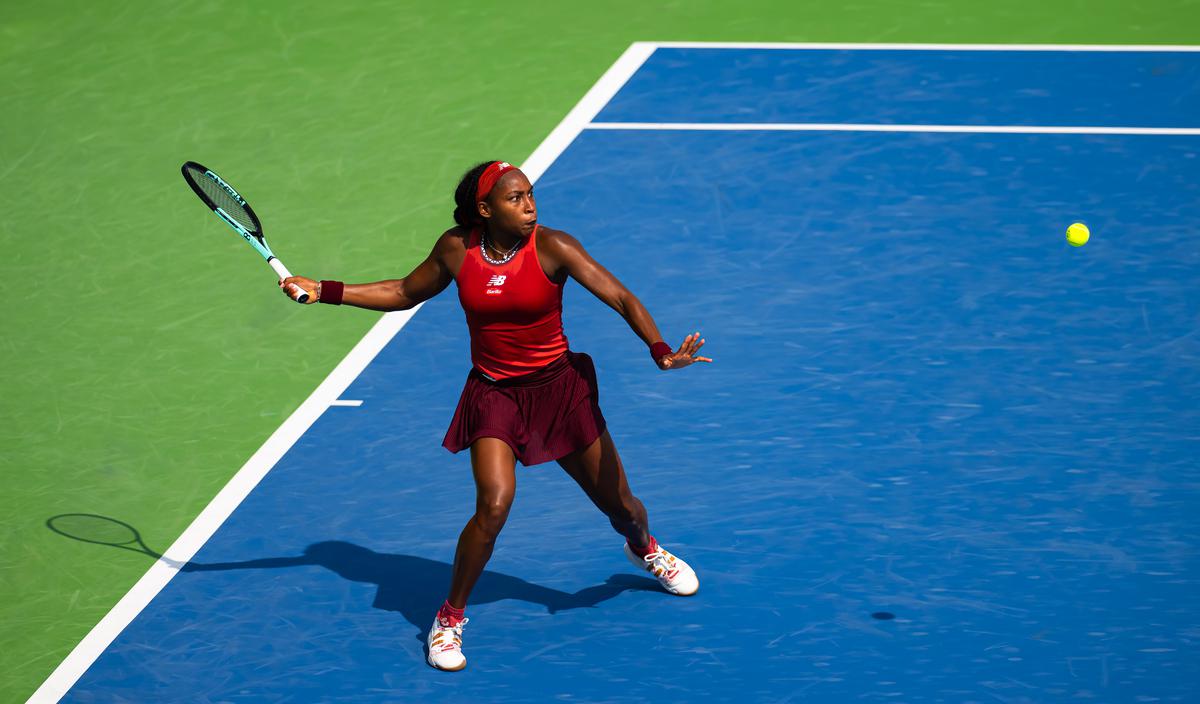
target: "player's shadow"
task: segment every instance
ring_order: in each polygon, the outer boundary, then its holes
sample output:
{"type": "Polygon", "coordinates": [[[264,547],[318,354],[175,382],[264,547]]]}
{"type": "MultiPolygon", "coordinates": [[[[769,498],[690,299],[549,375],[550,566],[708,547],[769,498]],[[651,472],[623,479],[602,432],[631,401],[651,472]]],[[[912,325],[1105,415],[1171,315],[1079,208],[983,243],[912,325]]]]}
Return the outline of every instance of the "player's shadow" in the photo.
{"type": "MultiPolygon", "coordinates": [[[[179,564],[147,546],[136,528],[122,521],[97,514],[73,513],[51,517],[45,522],[49,529],[65,537],[87,543],[103,545],[143,554],[190,573],[246,569],[272,569],[315,565],[326,568],[348,580],[378,585],[373,607],[399,613],[419,629],[418,638],[422,638],[449,586],[452,566],[447,563],[409,555],[379,553],[346,541],[325,541],[312,544],[300,556],[264,558],[236,562],[179,564]]],[[[626,591],[657,590],[657,584],[648,578],[621,574],[611,576],[603,583],[570,593],[538,585],[504,574],[485,570],[472,593],[471,604],[485,604],[509,598],[544,605],[550,613],[578,608],[593,607],[626,591]]]]}
{"type": "MultiPolygon", "coordinates": [[[[244,569],[266,569],[312,565],[321,566],[351,581],[376,584],[378,588],[373,603],[374,608],[397,612],[420,630],[421,640],[450,584],[452,566],[444,562],[408,555],[380,553],[352,543],[341,541],[325,541],[309,545],[301,556],[257,559],[237,562],[215,563],[189,563],[181,569],[185,572],[199,572],[244,569]]],[[[602,584],[590,586],[572,593],[541,586],[506,574],[485,570],[471,594],[471,604],[476,605],[511,599],[543,605],[551,613],[573,609],[593,607],[626,591],[657,591],[657,583],[644,577],[621,574],[612,575],[602,584]]]]}

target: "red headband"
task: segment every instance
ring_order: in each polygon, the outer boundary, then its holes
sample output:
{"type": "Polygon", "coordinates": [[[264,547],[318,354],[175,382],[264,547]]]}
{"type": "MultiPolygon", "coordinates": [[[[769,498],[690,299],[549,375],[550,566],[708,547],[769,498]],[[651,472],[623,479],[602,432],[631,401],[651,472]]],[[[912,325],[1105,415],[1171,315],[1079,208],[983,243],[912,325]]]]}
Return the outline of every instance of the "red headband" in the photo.
{"type": "Polygon", "coordinates": [[[476,202],[485,200],[492,189],[501,177],[508,172],[517,168],[507,162],[497,161],[490,164],[481,175],[478,184],[476,196],[476,202]]]}

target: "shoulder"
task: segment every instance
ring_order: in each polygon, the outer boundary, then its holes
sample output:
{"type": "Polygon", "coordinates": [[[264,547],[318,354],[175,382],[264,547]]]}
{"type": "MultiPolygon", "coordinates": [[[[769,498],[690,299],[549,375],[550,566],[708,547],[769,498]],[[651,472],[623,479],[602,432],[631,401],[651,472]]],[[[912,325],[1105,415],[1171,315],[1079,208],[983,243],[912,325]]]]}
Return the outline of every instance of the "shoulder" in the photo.
{"type": "Polygon", "coordinates": [[[459,226],[455,226],[445,231],[435,243],[427,260],[435,263],[443,271],[456,278],[467,253],[467,248],[470,236],[470,229],[459,226]]]}
{"type": "Polygon", "coordinates": [[[583,252],[583,246],[578,240],[567,232],[543,226],[539,226],[537,233],[537,244],[539,251],[543,251],[559,259],[570,256],[575,253],[583,252]]]}
{"type": "Polygon", "coordinates": [[[455,226],[445,231],[438,239],[435,243],[433,249],[433,254],[438,257],[447,255],[460,254],[466,250],[468,241],[470,237],[470,229],[460,226],[455,226]]]}
{"type": "Polygon", "coordinates": [[[562,283],[568,275],[574,275],[587,268],[592,261],[590,256],[579,241],[568,233],[550,228],[539,227],[537,235],[537,248],[540,261],[549,278],[556,283],[562,283]]]}

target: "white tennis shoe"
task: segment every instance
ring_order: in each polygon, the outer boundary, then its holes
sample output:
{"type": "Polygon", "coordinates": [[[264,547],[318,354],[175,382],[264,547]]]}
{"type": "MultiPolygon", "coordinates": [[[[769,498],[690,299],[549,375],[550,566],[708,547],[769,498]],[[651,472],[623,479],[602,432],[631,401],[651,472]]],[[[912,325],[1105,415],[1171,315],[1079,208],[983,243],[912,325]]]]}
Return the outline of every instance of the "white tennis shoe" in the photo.
{"type": "Polygon", "coordinates": [[[428,664],[437,669],[448,671],[458,671],[464,669],[466,665],[466,659],[461,650],[463,628],[469,620],[465,618],[454,626],[436,617],[427,638],[427,645],[428,651],[427,658],[428,664]]]}
{"type": "Polygon", "coordinates": [[[663,589],[672,594],[689,597],[697,592],[699,585],[698,578],[694,571],[687,563],[670,553],[660,545],[656,545],[656,550],[642,557],[633,552],[627,542],[624,547],[625,554],[632,564],[645,570],[656,577],[663,589]]]}

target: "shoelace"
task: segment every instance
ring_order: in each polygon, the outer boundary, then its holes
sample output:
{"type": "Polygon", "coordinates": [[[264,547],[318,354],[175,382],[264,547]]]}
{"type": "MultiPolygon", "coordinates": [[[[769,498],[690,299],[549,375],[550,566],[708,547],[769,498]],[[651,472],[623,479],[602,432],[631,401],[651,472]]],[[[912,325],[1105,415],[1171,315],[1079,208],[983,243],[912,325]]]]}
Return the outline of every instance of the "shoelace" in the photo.
{"type": "Polygon", "coordinates": [[[443,626],[439,620],[438,631],[430,646],[440,646],[440,650],[444,652],[450,650],[461,648],[463,628],[470,619],[465,618],[454,626],[443,626]],[[443,644],[439,641],[448,631],[452,636],[450,642],[443,644]]]}
{"type": "Polygon", "coordinates": [[[644,559],[648,565],[648,569],[658,577],[664,577],[668,580],[672,580],[676,577],[680,570],[675,564],[675,557],[660,547],[658,550],[645,556],[644,559]]]}

